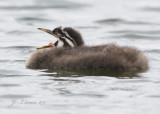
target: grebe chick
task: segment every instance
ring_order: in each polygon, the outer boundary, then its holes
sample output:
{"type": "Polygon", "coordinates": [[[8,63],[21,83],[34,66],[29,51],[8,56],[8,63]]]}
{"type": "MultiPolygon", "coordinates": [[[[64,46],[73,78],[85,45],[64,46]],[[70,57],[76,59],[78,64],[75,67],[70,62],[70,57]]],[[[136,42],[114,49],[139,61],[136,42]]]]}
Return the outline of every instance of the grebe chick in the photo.
{"type": "Polygon", "coordinates": [[[146,70],[148,67],[148,59],[143,54],[143,53],[135,48],[124,46],[119,46],[115,44],[110,44],[95,46],[84,46],[84,43],[82,37],[79,32],[69,27],[64,28],[60,27],[58,27],[51,31],[47,29],[38,28],[38,29],[46,32],[56,37],[57,41],[53,44],[41,47],[33,53],[29,59],[27,60],[26,65],[27,68],[36,69],[67,69],[75,70],[73,69],[92,70],[130,70],[128,71],[146,70]],[[50,49],[45,49],[45,48],[49,48],[50,49]]]}

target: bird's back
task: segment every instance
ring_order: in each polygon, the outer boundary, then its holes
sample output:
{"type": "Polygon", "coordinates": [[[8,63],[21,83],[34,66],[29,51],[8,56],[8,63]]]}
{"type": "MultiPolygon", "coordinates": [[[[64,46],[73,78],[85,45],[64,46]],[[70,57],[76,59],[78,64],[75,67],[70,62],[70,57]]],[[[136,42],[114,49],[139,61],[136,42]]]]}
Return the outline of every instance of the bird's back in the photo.
{"type": "Polygon", "coordinates": [[[28,68],[37,69],[89,69],[94,70],[98,69],[111,70],[144,70],[148,68],[148,61],[146,57],[138,50],[134,48],[128,47],[121,47],[114,44],[106,44],[108,45],[94,46],[87,46],[72,48],[54,48],[47,50],[38,50],[34,52],[28,60],[27,59],[26,65],[28,68]]]}

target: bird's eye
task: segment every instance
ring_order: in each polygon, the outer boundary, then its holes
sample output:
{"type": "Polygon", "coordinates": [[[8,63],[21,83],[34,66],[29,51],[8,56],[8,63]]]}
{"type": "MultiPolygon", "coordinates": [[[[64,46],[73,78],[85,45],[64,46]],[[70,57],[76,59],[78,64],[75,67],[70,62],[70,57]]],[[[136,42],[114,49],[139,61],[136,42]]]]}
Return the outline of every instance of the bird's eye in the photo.
{"type": "Polygon", "coordinates": [[[55,31],[56,36],[58,33],[58,31],[55,31]]]}
{"type": "Polygon", "coordinates": [[[61,37],[61,34],[57,33],[59,34],[55,34],[59,37],[61,37]]]}

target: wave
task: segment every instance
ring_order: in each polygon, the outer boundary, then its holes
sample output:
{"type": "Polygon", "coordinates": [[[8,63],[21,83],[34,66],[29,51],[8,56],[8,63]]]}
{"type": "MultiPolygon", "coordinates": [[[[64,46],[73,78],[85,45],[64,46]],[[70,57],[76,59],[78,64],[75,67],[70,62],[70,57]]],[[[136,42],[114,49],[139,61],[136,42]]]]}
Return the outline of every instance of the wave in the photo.
{"type": "Polygon", "coordinates": [[[116,18],[112,18],[110,19],[106,19],[94,21],[97,23],[102,24],[108,24],[112,25],[119,24],[124,24],[137,25],[158,25],[155,23],[146,22],[138,21],[129,21],[124,19],[116,18]]]}

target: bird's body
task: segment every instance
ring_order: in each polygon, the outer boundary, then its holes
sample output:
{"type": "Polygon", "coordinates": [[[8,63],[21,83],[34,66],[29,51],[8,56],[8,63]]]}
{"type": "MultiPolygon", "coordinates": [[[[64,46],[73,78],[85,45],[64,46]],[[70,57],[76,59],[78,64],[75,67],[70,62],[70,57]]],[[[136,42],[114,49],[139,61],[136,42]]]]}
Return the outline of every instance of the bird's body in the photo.
{"type": "MultiPolygon", "coordinates": [[[[79,38],[78,42],[73,42],[73,45],[75,44],[80,44],[73,47],[72,46],[72,45],[68,46],[65,45],[65,43],[63,47],[58,48],[57,43],[54,43],[55,47],[47,49],[48,50],[36,50],[27,61],[26,64],[27,67],[33,69],[67,69],[75,70],[73,69],[79,70],[83,69],[84,70],[89,70],[87,69],[94,70],[130,70],[134,71],[139,70],[144,70],[148,68],[148,62],[147,58],[143,55],[141,51],[140,51],[135,48],[124,46],[125,47],[119,46],[115,44],[111,44],[96,46],[83,46],[83,40],[79,38]]],[[[69,45],[69,43],[72,43],[70,41],[68,44],[69,45]]],[[[70,36],[72,35],[67,35],[70,36]]]]}
{"type": "Polygon", "coordinates": [[[128,47],[120,47],[114,44],[106,44],[108,45],[94,46],[90,46],[79,47],[71,49],[67,48],[51,48],[47,50],[38,50],[32,54],[32,55],[28,60],[26,65],[28,68],[37,69],[85,69],[83,70],[88,69],[94,70],[98,69],[107,70],[135,70],[143,70],[147,69],[148,65],[148,62],[146,57],[138,50],[134,48],[128,47]]]}

